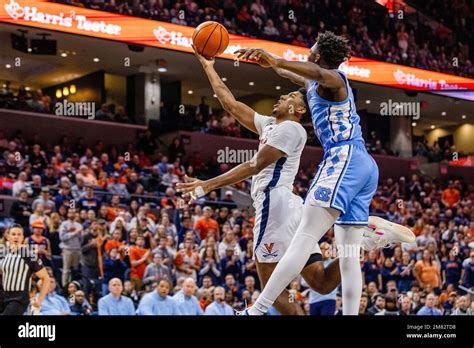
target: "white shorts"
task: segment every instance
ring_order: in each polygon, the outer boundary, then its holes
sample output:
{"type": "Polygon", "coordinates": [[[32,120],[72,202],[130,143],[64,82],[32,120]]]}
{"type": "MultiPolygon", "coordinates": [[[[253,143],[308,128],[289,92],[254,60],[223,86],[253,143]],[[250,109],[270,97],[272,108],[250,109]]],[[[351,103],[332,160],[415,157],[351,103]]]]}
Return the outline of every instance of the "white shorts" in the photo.
{"type": "MultiPolygon", "coordinates": [[[[288,248],[301,220],[303,207],[303,202],[302,198],[292,193],[287,187],[280,186],[274,188],[259,195],[254,201],[253,205],[255,209],[255,222],[253,231],[254,235],[254,256],[260,263],[274,263],[279,261],[288,248]]],[[[311,254],[317,253],[322,254],[317,242],[311,254]]]]}

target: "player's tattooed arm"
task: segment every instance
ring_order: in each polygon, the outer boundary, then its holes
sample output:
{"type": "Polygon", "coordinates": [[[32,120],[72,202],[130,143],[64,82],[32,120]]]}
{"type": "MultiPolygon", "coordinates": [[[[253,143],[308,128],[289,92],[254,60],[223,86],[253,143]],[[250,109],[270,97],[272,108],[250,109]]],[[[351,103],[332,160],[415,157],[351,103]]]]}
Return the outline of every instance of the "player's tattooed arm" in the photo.
{"type": "Polygon", "coordinates": [[[237,101],[232,93],[222,80],[214,68],[214,59],[209,60],[199,54],[195,50],[195,54],[198,60],[200,61],[209,80],[212,88],[224,110],[230,114],[241,124],[251,131],[258,134],[257,130],[254,123],[254,117],[255,111],[247,105],[241,102],[237,101]]]}
{"type": "Polygon", "coordinates": [[[202,187],[204,194],[206,194],[216,189],[229,185],[237,183],[252,176],[257,174],[267,166],[277,161],[282,157],[286,156],[286,154],[280,150],[268,144],[262,147],[251,160],[243,163],[235,167],[229,171],[219,176],[205,181],[194,178],[185,178],[187,179],[185,183],[178,183],[177,188],[178,192],[189,193],[194,193],[198,187],[202,187]]]}

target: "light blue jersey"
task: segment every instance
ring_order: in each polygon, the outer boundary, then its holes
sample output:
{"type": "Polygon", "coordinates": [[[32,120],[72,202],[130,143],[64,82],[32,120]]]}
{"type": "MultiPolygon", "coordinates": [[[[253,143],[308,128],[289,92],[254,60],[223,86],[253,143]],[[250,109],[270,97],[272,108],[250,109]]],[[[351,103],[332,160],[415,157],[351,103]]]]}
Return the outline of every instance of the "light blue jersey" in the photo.
{"type": "Polygon", "coordinates": [[[357,113],[353,93],[345,74],[341,71],[337,70],[346,83],[348,93],[348,97],[343,101],[337,102],[329,101],[323,98],[317,93],[318,83],[312,80],[308,82],[307,97],[311,113],[312,121],[315,132],[325,151],[327,151],[332,147],[351,141],[358,141],[363,144],[364,142],[360,125],[360,118],[357,113]]]}
{"type": "Polygon", "coordinates": [[[305,205],[310,205],[334,208],[341,213],[335,223],[342,224],[364,225],[368,223],[369,208],[372,197],[377,188],[378,180],[378,169],[374,160],[367,152],[360,125],[360,119],[357,113],[353,93],[345,74],[341,71],[337,70],[345,82],[348,93],[346,100],[338,102],[329,101],[321,97],[317,91],[318,85],[317,81],[309,81],[307,88],[307,98],[311,113],[314,130],[324,149],[324,157],[305,200],[305,205]]]}

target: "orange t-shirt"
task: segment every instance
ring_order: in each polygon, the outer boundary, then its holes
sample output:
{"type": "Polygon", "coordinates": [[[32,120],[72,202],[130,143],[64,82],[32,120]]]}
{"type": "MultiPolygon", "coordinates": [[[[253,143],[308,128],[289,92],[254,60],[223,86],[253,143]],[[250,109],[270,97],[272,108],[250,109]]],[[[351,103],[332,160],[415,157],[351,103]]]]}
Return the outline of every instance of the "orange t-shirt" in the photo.
{"type": "Polygon", "coordinates": [[[176,266],[180,266],[184,264],[194,264],[194,265],[199,267],[201,264],[201,260],[199,254],[196,252],[191,251],[187,250],[181,250],[177,252],[175,259],[175,264],[176,266]]]}
{"type": "Polygon", "coordinates": [[[108,221],[113,221],[117,217],[120,212],[125,212],[127,211],[123,208],[115,207],[109,207],[107,210],[107,217],[108,221]]]}
{"type": "MultiPolygon", "coordinates": [[[[134,246],[130,248],[129,255],[130,262],[139,260],[145,255],[148,250],[148,249],[143,248],[134,246]]],[[[137,266],[131,266],[130,278],[133,279],[143,279],[145,270],[147,263],[145,262],[137,266]]]]}
{"type": "Polygon", "coordinates": [[[218,238],[219,230],[219,226],[216,220],[212,219],[212,218],[208,220],[204,218],[201,218],[195,222],[195,229],[199,234],[201,240],[205,239],[209,231],[209,229],[213,229],[215,230],[217,234],[217,238],[218,238]]]}
{"type": "Polygon", "coordinates": [[[442,195],[442,199],[446,202],[448,203],[449,207],[450,208],[454,206],[460,199],[460,194],[458,190],[456,189],[448,189],[450,188],[443,190],[442,195]]]}
{"type": "Polygon", "coordinates": [[[423,260],[420,260],[416,262],[415,267],[416,272],[420,275],[421,280],[424,284],[428,284],[435,288],[439,287],[440,286],[439,282],[438,273],[438,267],[437,262],[433,261],[431,266],[424,263],[423,260]]]}
{"type": "Polygon", "coordinates": [[[104,248],[107,253],[114,248],[115,248],[119,249],[123,244],[124,243],[119,241],[113,240],[107,240],[106,244],[105,244],[104,248]]]}

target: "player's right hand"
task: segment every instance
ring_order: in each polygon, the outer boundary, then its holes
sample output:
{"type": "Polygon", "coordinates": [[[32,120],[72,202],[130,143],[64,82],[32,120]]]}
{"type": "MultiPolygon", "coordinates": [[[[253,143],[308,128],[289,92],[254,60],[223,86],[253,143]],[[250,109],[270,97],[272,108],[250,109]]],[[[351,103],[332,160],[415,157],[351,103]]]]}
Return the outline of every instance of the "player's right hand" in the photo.
{"type": "Polygon", "coordinates": [[[215,61],[214,58],[210,59],[206,59],[205,57],[198,53],[198,52],[195,46],[193,44],[192,47],[194,51],[194,53],[197,58],[204,67],[209,66],[213,66],[215,61]]]}

